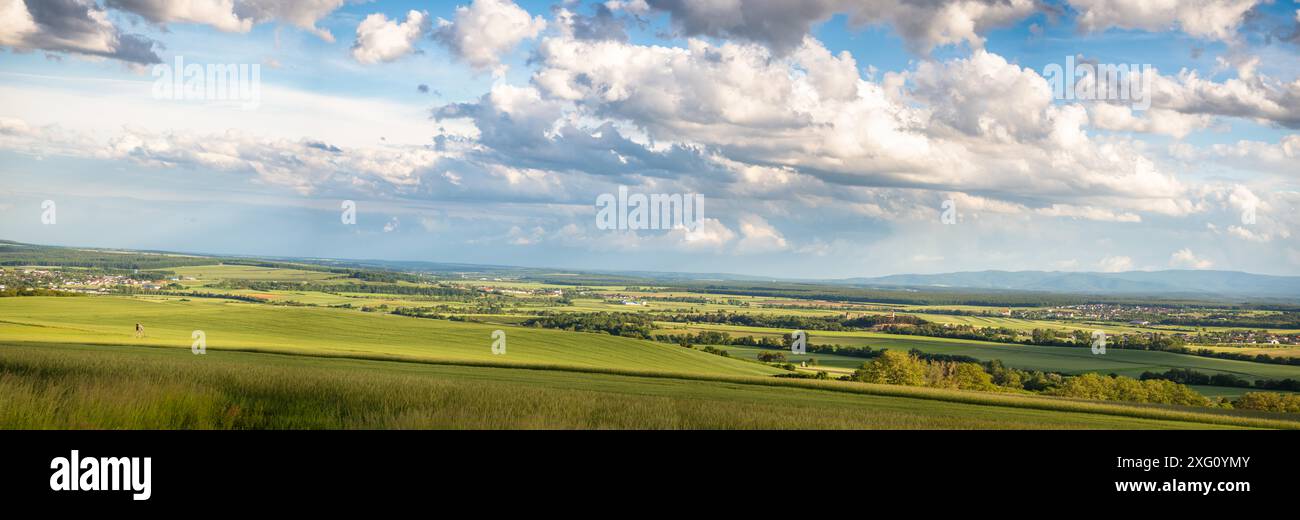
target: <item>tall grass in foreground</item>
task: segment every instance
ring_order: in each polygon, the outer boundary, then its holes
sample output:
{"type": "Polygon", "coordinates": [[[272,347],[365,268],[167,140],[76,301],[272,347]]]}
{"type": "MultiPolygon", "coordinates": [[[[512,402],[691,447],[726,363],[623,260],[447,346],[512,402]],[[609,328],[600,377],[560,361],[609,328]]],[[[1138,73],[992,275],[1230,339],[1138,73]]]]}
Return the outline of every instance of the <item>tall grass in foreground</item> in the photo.
{"type": "Polygon", "coordinates": [[[209,351],[203,358],[173,349],[72,346],[0,346],[0,428],[710,428],[1127,428],[1239,426],[1297,428],[1300,423],[1272,418],[1022,396],[847,383],[737,377],[688,377],[659,374],[622,375],[603,371],[571,371],[372,361],[209,351]]]}

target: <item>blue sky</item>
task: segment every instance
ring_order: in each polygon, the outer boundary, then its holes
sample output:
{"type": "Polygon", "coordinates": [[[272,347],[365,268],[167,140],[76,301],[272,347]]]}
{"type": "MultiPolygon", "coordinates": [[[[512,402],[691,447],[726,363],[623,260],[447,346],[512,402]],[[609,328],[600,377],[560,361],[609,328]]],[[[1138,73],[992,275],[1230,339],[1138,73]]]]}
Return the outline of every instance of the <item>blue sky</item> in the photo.
{"type": "Polygon", "coordinates": [[[700,0],[387,2],[198,0],[185,4],[148,0],[0,1],[0,238],[37,243],[258,255],[396,259],[593,269],[716,272],[815,278],[993,269],[1091,271],[1162,269],[1223,269],[1300,275],[1300,7],[1291,1],[1227,0],[973,0],[946,2],[900,0],[700,0]],[[179,56],[191,64],[257,64],[260,90],[255,108],[213,99],[158,99],[154,94],[155,71],[179,56]],[[1081,63],[1141,64],[1150,83],[1150,108],[1136,110],[1126,100],[1054,100],[1043,71],[1071,56],[1081,63]],[[706,200],[702,222],[679,229],[599,229],[596,200],[621,186],[634,193],[701,195],[706,200]],[[344,200],[356,201],[356,224],[339,219],[344,200]],[[56,202],[56,223],[42,224],[44,200],[56,202]],[[956,209],[945,221],[945,200],[956,209]]]}

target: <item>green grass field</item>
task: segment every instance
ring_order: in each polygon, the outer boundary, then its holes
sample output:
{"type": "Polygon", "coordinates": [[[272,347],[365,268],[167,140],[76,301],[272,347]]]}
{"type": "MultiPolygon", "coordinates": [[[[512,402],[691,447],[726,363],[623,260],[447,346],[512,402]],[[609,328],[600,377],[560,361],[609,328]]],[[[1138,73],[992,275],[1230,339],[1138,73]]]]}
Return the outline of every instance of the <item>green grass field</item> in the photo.
{"type": "Polygon", "coordinates": [[[1251,427],[1300,429],[1300,422],[1267,414],[1091,402],[1043,397],[950,391],[922,388],[738,376],[647,376],[555,369],[548,370],[217,351],[199,357],[181,349],[52,343],[18,344],[0,340],[0,428],[204,429],[209,428],[692,428],[933,428],[1032,429],[1063,428],[1150,429],[1251,427]]]}
{"type": "Polygon", "coordinates": [[[562,331],[414,318],[341,309],[273,306],[213,299],[190,300],[98,296],[65,298],[32,297],[0,299],[0,341],[17,342],[163,346],[190,349],[192,330],[204,331],[207,349],[238,349],[315,354],[405,358],[447,361],[478,361],[725,375],[766,375],[780,373],[779,369],[660,343],[595,334],[579,334],[562,331]],[[507,333],[506,355],[492,354],[492,331],[499,329],[507,333]],[[147,338],[134,338],[134,323],[144,324],[147,338]]]}

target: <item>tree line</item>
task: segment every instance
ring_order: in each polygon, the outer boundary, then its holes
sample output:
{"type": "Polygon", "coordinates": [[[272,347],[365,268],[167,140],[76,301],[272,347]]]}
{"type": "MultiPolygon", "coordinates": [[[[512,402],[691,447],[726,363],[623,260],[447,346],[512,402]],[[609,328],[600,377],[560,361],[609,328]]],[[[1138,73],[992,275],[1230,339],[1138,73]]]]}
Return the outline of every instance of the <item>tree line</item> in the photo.
{"type": "Polygon", "coordinates": [[[1143,372],[1139,378],[1143,380],[1156,379],[1163,379],[1190,385],[1205,385],[1244,388],[1256,388],[1268,390],[1300,391],[1300,381],[1292,378],[1278,379],[1261,379],[1250,381],[1234,374],[1221,373],[1215,374],[1206,374],[1190,369],[1174,368],[1160,373],[1149,371],[1143,372]]]}
{"type": "Polygon", "coordinates": [[[648,315],[635,313],[594,312],[596,313],[548,313],[520,322],[524,326],[583,332],[603,333],[618,336],[645,339],[652,339],[653,321],[648,315]]]}
{"type": "Polygon", "coordinates": [[[1011,370],[1001,365],[939,360],[927,360],[912,354],[890,349],[855,371],[849,379],[860,382],[983,391],[1019,391],[1066,397],[1144,403],[1156,403],[1195,406],[1210,406],[1211,401],[1185,386],[1168,380],[1152,380],[1142,381],[1125,377],[1110,377],[1092,373],[1069,377],[1050,378],[1050,384],[1035,384],[1032,390],[1025,385],[1024,371],[1011,370]]]}
{"type": "MultiPolygon", "coordinates": [[[[1038,346],[1071,347],[1089,347],[1093,340],[1091,333],[1085,330],[1061,331],[1050,329],[1033,329],[1028,336],[1022,336],[1015,330],[1002,327],[974,327],[967,325],[947,327],[932,323],[913,326],[883,326],[880,330],[891,334],[908,335],[1022,344],[1038,346]]],[[[1274,364],[1300,366],[1300,357],[1270,356],[1266,354],[1248,354],[1189,347],[1179,338],[1160,332],[1107,335],[1105,346],[1110,349],[1147,350],[1214,358],[1274,364]]]]}
{"type": "Polygon", "coordinates": [[[922,319],[914,316],[897,316],[893,317],[877,314],[871,314],[851,317],[847,315],[835,316],[811,316],[739,313],[722,311],[703,313],[683,313],[658,315],[661,321],[666,321],[686,323],[690,322],[798,330],[837,331],[868,329],[887,323],[918,325],[929,323],[922,319]]]}

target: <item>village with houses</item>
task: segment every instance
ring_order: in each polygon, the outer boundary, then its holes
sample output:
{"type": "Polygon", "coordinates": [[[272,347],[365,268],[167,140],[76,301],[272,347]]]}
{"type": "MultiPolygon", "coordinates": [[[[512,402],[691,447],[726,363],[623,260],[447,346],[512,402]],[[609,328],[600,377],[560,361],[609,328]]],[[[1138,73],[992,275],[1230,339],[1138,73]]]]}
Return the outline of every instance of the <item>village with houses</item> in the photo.
{"type": "Polygon", "coordinates": [[[175,276],[161,280],[156,273],[140,273],[136,271],[129,274],[110,274],[97,270],[59,268],[55,269],[36,267],[0,267],[0,291],[13,290],[19,291],[43,289],[86,294],[99,294],[113,292],[125,289],[148,290],[161,290],[174,283],[194,278],[175,276]]]}

